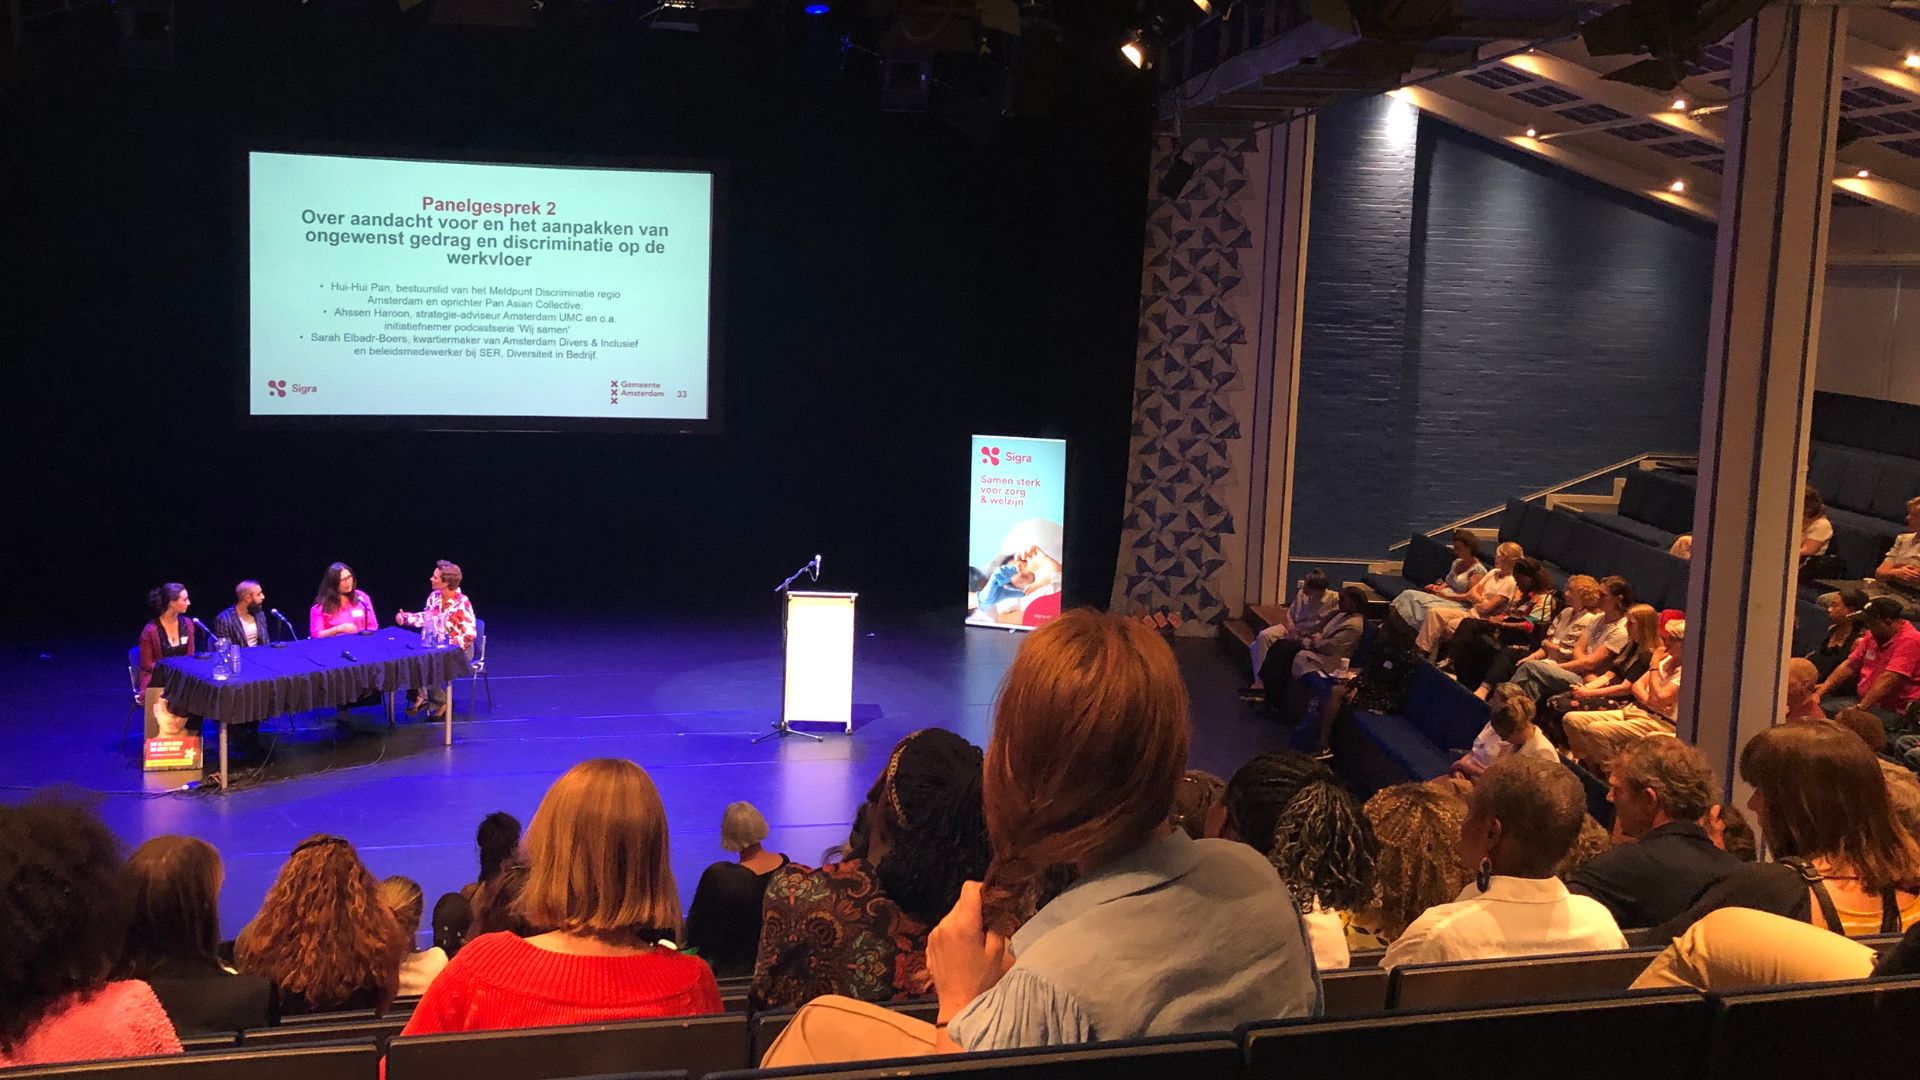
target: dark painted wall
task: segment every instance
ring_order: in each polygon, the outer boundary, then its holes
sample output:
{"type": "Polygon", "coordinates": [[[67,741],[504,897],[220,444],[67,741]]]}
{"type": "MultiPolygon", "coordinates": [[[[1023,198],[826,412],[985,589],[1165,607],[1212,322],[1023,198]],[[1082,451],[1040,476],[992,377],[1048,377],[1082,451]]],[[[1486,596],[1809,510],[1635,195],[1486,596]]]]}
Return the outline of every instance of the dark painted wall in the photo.
{"type": "Polygon", "coordinates": [[[1304,555],[1374,555],[1398,539],[1620,459],[1651,451],[1691,451],[1697,443],[1713,253],[1711,227],[1425,117],[1412,139],[1402,105],[1382,100],[1323,113],[1317,146],[1303,371],[1294,551],[1304,555]],[[1365,282],[1359,294],[1338,287],[1347,277],[1365,282]]]}
{"type": "Polygon", "coordinates": [[[816,550],[828,556],[823,586],[860,589],[864,607],[957,610],[966,534],[969,434],[985,431],[1069,438],[1070,591],[1104,601],[1112,579],[1135,347],[1150,83],[1114,57],[1102,13],[1074,0],[1051,114],[1007,123],[984,144],[933,117],[882,114],[869,60],[814,50],[794,5],[760,5],[734,33],[650,33],[625,21],[519,29],[432,27],[388,4],[210,2],[179,5],[175,71],[129,71],[115,58],[113,25],[82,27],[42,70],[0,90],[11,268],[19,271],[0,340],[8,371],[8,553],[25,592],[3,638],[32,638],[58,622],[136,632],[151,585],[183,580],[205,619],[230,602],[233,581],[257,575],[284,611],[305,607],[328,560],[350,561],[382,610],[418,605],[434,558],[460,561],[477,603],[658,611],[681,617],[737,608],[772,615],[771,586],[816,550]],[[356,434],[248,435],[234,423],[235,147],[250,138],[412,146],[483,155],[490,150],[720,159],[727,167],[724,308],[726,432],[715,436],[356,434]]]}

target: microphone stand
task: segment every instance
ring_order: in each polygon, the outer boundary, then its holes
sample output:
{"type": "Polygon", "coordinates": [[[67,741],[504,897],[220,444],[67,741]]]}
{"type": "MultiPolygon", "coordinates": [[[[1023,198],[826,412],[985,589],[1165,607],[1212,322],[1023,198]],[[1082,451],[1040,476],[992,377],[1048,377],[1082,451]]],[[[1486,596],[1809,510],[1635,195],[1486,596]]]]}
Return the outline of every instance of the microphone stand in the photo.
{"type": "MultiPolygon", "coordinates": [[[[822,736],[790,727],[784,712],[784,674],[787,637],[786,620],[783,616],[782,620],[783,658],[783,698],[780,718],[773,724],[772,730],[751,739],[751,745],[756,745],[768,739],[798,736],[817,742],[825,742],[822,736]]],[[[791,574],[775,588],[774,592],[778,594],[789,591],[790,585],[804,574],[813,573],[813,580],[818,581],[818,555],[791,574]]]]}
{"type": "Polygon", "coordinates": [[[286,648],[293,641],[299,640],[297,629],[293,625],[280,611],[276,608],[271,610],[271,614],[289,631],[290,639],[286,642],[270,642],[271,648],[286,648]]]}

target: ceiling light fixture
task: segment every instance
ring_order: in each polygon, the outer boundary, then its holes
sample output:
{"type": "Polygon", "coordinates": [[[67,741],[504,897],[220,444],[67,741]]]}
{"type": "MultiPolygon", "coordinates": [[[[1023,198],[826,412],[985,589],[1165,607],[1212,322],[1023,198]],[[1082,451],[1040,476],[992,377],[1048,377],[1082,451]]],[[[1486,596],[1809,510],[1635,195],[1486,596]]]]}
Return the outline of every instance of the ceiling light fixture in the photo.
{"type": "Polygon", "coordinates": [[[1532,127],[1528,127],[1525,132],[1527,138],[1538,138],[1538,132],[1536,128],[1532,127]]]}
{"type": "Polygon", "coordinates": [[[1120,49],[1121,55],[1136,69],[1145,70],[1151,65],[1141,31],[1134,31],[1120,49]]]}
{"type": "Polygon", "coordinates": [[[1920,51],[1909,50],[1905,55],[1903,61],[1904,66],[1910,69],[1920,69],[1920,51]]]}
{"type": "Polygon", "coordinates": [[[1688,108],[1688,102],[1683,98],[1677,98],[1672,103],[1671,110],[1677,112],[1686,112],[1688,108]]]}
{"type": "Polygon", "coordinates": [[[1684,194],[1687,190],[1687,183],[1682,179],[1676,179],[1669,184],[1668,189],[1672,194],[1684,194]]]}

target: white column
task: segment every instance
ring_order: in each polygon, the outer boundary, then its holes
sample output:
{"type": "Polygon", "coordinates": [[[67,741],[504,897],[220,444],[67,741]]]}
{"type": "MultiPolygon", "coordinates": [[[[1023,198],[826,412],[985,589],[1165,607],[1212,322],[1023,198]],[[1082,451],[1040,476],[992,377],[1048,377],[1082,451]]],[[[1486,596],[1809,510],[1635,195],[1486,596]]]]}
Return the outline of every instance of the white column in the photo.
{"type": "Polygon", "coordinates": [[[1845,8],[1778,5],[1765,9],[1733,38],[1735,50],[1701,432],[1701,457],[1680,730],[1706,753],[1730,795],[1735,792],[1738,754],[1747,740],[1782,716],[1784,666],[1791,640],[1799,528],[1825,266],[1846,29],[1845,8]]]}
{"type": "Polygon", "coordinates": [[[1301,329],[1311,198],[1315,120],[1311,113],[1263,132],[1268,160],[1267,214],[1262,240],[1264,294],[1261,302],[1254,415],[1249,538],[1246,598],[1285,604],[1292,593],[1287,571],[1291,537],[1296,418],[1301,356],[1301,329]]]}

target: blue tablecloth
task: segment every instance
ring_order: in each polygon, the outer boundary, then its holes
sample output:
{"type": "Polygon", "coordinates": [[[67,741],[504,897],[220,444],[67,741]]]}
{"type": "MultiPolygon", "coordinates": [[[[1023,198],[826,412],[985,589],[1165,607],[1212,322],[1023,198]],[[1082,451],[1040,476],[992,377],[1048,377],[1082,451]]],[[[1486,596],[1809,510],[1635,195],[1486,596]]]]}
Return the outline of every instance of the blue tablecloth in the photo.
{"type": "Polygon", "coordinates": [[[188,656],[163,659],[156,666],[152,683],[162,689],[173,711],[202,716],[224,724],[257,722],[274,716],[328,706],[349,704],[374,691],[385,692],[444,684],[469,674],[467,657],[459,647],[422,648],[418,633],[387,627],[367,635],[347,635],[288,643],[286,648],[258,647],[242,649],[241,673],[219,682],[213,678],[214,659],[188,656]]]}

